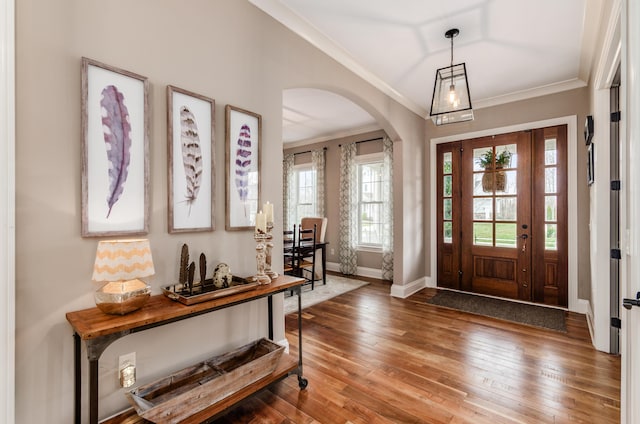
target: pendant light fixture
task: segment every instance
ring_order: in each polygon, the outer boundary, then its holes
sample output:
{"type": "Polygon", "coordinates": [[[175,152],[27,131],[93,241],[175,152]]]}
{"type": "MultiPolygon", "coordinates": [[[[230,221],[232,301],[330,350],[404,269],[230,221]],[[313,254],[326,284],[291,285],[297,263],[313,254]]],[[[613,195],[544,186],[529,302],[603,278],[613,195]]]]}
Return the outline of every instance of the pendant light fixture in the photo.
{"type": "Polygon", "coordinates": [[[474,119],[470,96],[465,63],[453,65],[453,38],[459,34],[459,30],[455,28],[449,30],[445,33],[445,37],[451,39],[451,65],[437,70],[434,88],[430,115],[433,121],[437,125],[441,125],[465,121],[469,121],[474,119]]]}

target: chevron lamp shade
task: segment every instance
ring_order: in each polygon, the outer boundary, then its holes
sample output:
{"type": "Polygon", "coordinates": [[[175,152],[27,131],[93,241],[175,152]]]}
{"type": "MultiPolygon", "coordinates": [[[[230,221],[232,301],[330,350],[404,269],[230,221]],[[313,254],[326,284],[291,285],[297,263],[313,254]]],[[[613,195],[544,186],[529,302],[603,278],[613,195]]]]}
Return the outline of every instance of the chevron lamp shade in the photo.
{"type": "Polygon", "coordinates": [[[95,293],[96,305],[105,313],[123,315],[138,309],[144,305],[150,296],[150,287],[138,278],[148,277],[155,273],[149,240],[145,239],[132,239],[128,240],[110,240],[100,241],[97,248],[92,281],[108,283],[95,293]]]}
{"type": "Polygon", "coordinates": [[[155,273],[149,240],[145,239],[132,239],[130,240],[116,240],[100,241],[97,248],[92,280],[100,282],[124,281],[151,276],[155,273]]]}

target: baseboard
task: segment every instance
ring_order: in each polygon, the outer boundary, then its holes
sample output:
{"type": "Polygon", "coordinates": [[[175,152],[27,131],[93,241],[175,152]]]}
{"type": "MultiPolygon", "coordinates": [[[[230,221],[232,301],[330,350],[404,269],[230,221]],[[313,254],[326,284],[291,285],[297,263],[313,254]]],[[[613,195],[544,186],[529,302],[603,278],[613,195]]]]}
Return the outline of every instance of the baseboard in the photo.
{"type": "MultiPolygon", "coordinates": [[[[371,278],[382,279],[382,270],[373,268],[361,267],[357,267],[356,275],[371,278]]],[[[327,271],[340,272],[340,263],[327,262],[327,271]]]]}
{"type": "Polygon", "coordinates": [[[594,341],[594,322],[593,312],[591,307],[591,303],[587,300],[579,299],[579,306],[581,310],[584,309],[585,311],[586,318],[591,339],[592,345],[595,346],[594,341]]]}
{"type": "Polygon", "coordinates": [[[285,338],[281,340],[276,342],[278,345],[282,346],[286,347],[285,348],[284,352],[288,354],[289,352],[289,343],[287,339],[285,338]]]}
{"type": "Polygon", "coordinates": [[[408,297],[422,289],[429,286],[430,282],[430,277],[420,277],[419,279],[404,285],[394,284],[392,285],[390,295],[394,297],[403,298],[403,299],[408,297]]]}

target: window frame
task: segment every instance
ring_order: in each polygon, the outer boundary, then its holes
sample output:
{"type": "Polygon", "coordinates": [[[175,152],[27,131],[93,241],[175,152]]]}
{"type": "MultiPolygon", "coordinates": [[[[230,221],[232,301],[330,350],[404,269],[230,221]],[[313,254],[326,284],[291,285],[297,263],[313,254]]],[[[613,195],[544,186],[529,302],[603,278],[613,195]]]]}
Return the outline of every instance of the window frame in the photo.
{"type": "MultiPolygon", "coordinates": [[[[362,208],[363,204],[376,204],[383,205],[383,200],[372,202],[363,202],[362,197],[362,192],[363,194],[361,177],[362,173],[362,165],[378,164],[383,165],[384,161],[384,152],[377,152],[375,153],[365,154],[356,156],[355,162],[357,169],[357,179],[358,197],[357,201],[358,205],[358,217],[362,216],[362,208]]],[[[371,252],[382,252],[382,241],[379,243],[362,243],[362,221],[359,217],[358,222],[358,231],[357,229],[358,238],[356,247],[358,251],[371,252]]],[[[383,181],[387,180],[389,176],[383,176],[383,181]]]]}
{"type": "Polygon", "coordinates": [[[294,181],[296,193],[296,205],[294,205],[294,215],[295,219],[293,222],[299,224],[303,216],[299,216],[299,209],[300,205],[311,205],[312,214],[304,214],[304,216],[311,216],[315,216],[315,212],[317,207],[317,200],[315,195],[312,202],[313,203],[301,203],[299,198],[300,192],[300,172],[311,172],[313,177],[313,189],[314,193],[317,193],[317,172],[314,168],[312,162],[300,164],[295,164],[293,168],[294,172],[294,181]]]}

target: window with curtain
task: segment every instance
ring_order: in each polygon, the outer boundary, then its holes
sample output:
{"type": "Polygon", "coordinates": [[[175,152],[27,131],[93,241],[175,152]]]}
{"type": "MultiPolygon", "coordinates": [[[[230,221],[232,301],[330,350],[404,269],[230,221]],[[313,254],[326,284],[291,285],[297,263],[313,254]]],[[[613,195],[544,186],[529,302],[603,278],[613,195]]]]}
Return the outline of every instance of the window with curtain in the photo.
{"type": "Polygon", "coordinates": [[[302,217],[311,216],[324,216],[325,180],[325,148],[311,150],[311,162],[295,165],[295,154],[285,154],[283,161],[283,182],[284,228],[290,228],[295,224],[299,224],[302,217]]]}

